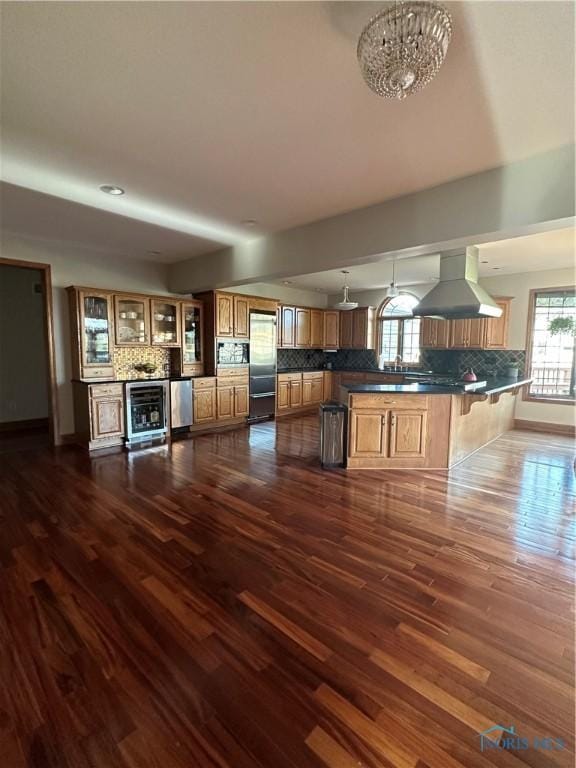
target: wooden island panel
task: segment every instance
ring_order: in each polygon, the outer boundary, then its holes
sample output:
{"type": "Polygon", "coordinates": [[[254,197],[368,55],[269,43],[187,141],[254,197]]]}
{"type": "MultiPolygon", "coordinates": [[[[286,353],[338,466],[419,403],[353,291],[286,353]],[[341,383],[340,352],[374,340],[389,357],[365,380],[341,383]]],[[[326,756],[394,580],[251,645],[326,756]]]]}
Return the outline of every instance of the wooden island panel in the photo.
{"type": "Polygon", "coordinates": [[[451,467],[505,432],[513,428],[516,390],[494,395],[490,395],[481,400],[475,400],[470,404],[471,395],[452,395],[451,432],[449,460],[451,467]]]}

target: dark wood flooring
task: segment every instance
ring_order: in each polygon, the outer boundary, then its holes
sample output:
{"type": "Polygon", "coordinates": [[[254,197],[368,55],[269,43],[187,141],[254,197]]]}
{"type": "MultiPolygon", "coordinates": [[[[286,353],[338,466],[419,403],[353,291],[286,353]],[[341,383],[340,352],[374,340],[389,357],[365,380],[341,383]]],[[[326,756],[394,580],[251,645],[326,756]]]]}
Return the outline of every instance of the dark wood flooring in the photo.
{"type": "Polygon", "coordinates": [[[182,441],[167,449],[90,458],[75,448],[4,453],[0,458],[0,768],[360,768],[469,768],[573,766],[574,572],[574,481],[571,439],[527,432],[509,433],[450,472],[322,472],[317,465],[317,419],[310,416],[182,441]],[[493,728],[483,745],[478,734],[493,728]]]}

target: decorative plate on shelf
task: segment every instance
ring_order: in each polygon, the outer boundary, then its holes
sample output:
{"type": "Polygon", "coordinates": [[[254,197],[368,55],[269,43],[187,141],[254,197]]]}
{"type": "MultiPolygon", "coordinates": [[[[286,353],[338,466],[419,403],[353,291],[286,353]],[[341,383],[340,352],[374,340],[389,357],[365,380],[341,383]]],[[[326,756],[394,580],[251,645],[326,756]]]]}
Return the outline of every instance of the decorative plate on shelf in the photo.
{"type": "Polygon", "coordinates": [[[130,327],[124,326],[119,326],[119,336],[122,341],[130,341],[140,336],[138,331],[130,327]]]}

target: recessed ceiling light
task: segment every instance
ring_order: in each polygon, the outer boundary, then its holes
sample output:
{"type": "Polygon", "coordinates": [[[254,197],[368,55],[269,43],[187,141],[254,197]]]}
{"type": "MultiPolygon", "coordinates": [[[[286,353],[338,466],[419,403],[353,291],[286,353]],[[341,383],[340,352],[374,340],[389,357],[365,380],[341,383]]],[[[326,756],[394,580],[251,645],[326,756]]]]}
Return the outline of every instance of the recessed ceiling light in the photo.
{"type": "Polygon", "coordinates": [[[491,268],[494,270],[498,270],[501,268],[497,266],[496,266],[491,268]]]}
{"type": "Polygon", "coordinates": [[[249,227],[251,228],[256,226],[258,222],[256,220],[252,219],[246,219],[248,220],[244,220],[240,223],[244,226],[249,227]]]}
{"type": "Polygon", "coordinates": [[[161,252],[157,250],[147,250],[146,253],[147,255],[154,256],[160,256],[161,254],[161,252]]]}
{"type": "Polygon", "coordinates": [[[125,194],[125,190],[119,186],[113,185],[101,185],[99,188],[101,192],[114,196],[120,196],[125,194]]]}
{"type": "Polygon", "coordinates": [[[283,282],[283,285],[292,285],[293,283],[294,282],[289,280],[285,280],[281,282],[283,282]]]}
{"type": "Polygon", "coordinates": [[[481,263],[485,264],[489,263],[488,260],[481,260],[481,263]]]}

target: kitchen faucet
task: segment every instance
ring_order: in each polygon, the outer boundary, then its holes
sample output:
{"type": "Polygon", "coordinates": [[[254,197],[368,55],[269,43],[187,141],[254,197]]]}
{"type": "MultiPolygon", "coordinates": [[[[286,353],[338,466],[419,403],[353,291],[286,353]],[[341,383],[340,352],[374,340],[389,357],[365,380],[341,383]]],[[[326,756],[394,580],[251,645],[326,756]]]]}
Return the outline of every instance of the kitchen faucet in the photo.
{"type": "Polygon", "coordinates": [[[403,364],[402,357],[398,354],[395,358],[394,366],[394,370],[397,371],[399,366],[400,372],[402,372],[402,362],[403,364]]]}

